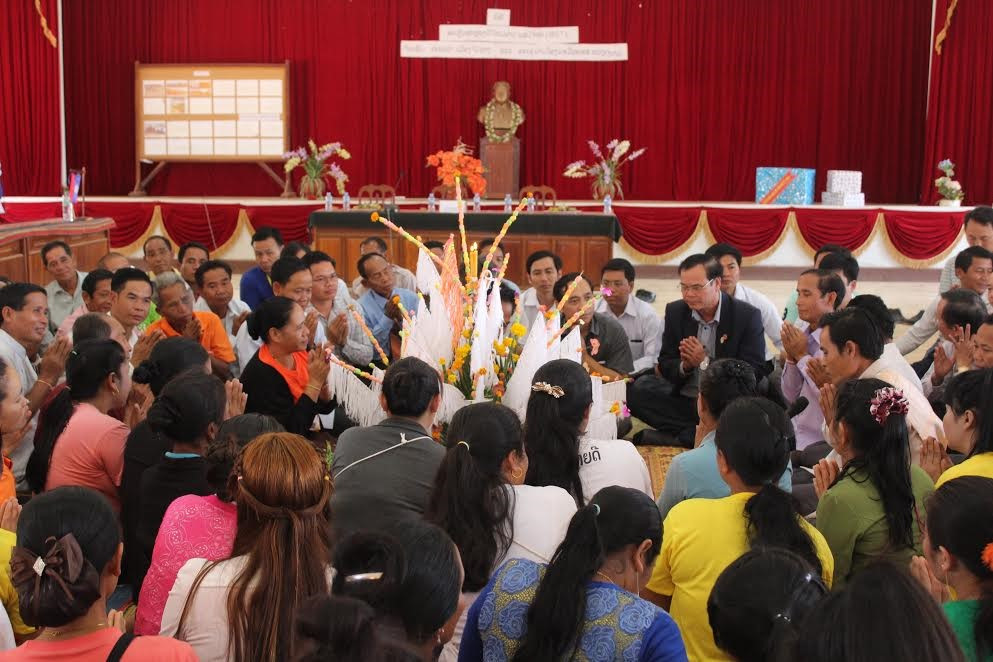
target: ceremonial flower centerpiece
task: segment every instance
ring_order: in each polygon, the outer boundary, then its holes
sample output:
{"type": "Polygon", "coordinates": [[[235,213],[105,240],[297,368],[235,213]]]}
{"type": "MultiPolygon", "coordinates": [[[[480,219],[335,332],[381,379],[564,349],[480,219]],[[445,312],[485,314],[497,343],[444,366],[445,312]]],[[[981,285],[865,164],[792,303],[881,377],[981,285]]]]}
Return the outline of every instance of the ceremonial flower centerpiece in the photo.
{"type": "Polygon", "coordinates": [[[639,157],[645,152],[645,148],[638,149],[633,152],[629,152],[631,145],[629,140],[620,140],[615,138],[606,144],[605,153],[595,141],[589,140],[588,145],[596,160],[589,165],[583,160],[576,161],[567,165],[563,174],[567,177],[574,178],[591,177],[593,181],[591,188],[593,197],[600,200],[609,194],[612,198],[618,196],[623,199],[620,168],[626,163],[639,157]]]}
{"type": "Polygon", "coordinates": [[[300,197],[314,199],[324,197],[327,187],[325,178],[330,177],[335,180],[337,190],[339,195],[344,194],[348,177],[337,162],[328,162],[334,156],[344,160],[350,159],[350,153],[342,147],[340,142],[329,143],[318,147],[312,138],[306,147],[300,147],[296,150],[285,153],[282,158],[286,159],[283,170],[288,174],[298,167],[303,167],[304,174],[300,181],[299,190],[300,197]]]}
{"type": "Polygon", "coordinates": [[[485,171],[480,160],[473,157],[471,149],[460,140],[451,151],[439,151],[427,157],[426,162],[427,167],[436,167],[438,180],[445,186],[454,188],[456,184],[456,176],[460,177],[466,182],[473,192],[483,196],[486,189],[486,181],[483,175],[485,171]]]}
{"type": "Polygon", "coordinates": [[[953,179],[955,164],[948,159],[943,159],[937,166],[939,171],[943,172],[943,176],[935,179],[935,185],[942,198],[939,202],[939,206],[959,206],[964,196],[961,184],[957,181],[953,179]]]}

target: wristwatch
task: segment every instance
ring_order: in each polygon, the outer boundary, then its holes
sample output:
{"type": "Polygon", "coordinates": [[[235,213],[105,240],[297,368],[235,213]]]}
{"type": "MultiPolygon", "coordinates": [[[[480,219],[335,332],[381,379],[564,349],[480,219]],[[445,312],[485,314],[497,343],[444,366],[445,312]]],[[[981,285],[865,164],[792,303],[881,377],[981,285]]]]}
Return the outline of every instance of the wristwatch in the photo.
{"type": "Polygon", "coordinates": [[[702,372],[707,370],[710,364],[710,358],[709,356],[705,356],[705,357],[699,366],[699,370],[702,372]]]}

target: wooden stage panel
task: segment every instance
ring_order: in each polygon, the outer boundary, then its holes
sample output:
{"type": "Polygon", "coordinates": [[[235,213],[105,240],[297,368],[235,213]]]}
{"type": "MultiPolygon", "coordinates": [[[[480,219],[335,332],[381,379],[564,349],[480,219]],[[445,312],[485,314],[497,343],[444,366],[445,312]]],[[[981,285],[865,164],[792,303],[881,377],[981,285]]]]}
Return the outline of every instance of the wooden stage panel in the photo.
{"type": "Polygon", "coordinates": [[[13,280],[28,281],[42,286],[52,280],[41,261],[40,250],[49,241],[60,239],[68,243],[80,265],[94,264],[110,250],[109,233],[115,222],[109,218],[82,218],[72,223],[66,223],[57,218],[53,220],[0,225],[0,272],[13,280]]]}

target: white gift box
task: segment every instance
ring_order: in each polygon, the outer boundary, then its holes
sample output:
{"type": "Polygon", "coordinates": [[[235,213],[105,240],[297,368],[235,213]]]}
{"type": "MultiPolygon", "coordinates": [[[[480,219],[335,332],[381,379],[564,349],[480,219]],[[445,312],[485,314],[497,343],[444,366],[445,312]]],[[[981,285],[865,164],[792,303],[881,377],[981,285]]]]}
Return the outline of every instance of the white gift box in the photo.
{"type": "Polygon", "coordinates": [[[834,192],[828,191],[822,193],[822,203],[826,205],[850,207],[859,207],[865,205],[865,197],[864,193],[834,192]]]}
{"type": "Polygon", "coordinates": [[[828,170],[826,184],[828,193],[845,193],[856,194],[862,192],[862,171],[828,170]]]}

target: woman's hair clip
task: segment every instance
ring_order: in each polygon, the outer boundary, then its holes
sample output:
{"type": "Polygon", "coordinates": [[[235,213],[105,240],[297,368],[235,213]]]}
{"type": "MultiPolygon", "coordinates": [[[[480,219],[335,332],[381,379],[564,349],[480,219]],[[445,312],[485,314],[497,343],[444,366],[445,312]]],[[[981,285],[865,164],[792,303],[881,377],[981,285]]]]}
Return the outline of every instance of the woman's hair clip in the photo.
{"type": "Polygon", "coordinates": [[[543,392],[557,399],[561,398],[565,393],[562,387],[551,385],[545,382],[535,382],[532,386],[532,392],[543,392]]]}
{"type": "Polygon", "coordinates": [[[601,507],[597,504],[591,504],[592,508],[593,508],[595,517],[599,516],[601,512],[601,507]]]}
{"type": "Polygon", "coordinates": [[[464,440],[460,440],[456,445],[456,447],[461,446],[465,446],[467,450],[467,451],[471,451],[469,444],[465,441],[464,440]]]}
{"type": "Polygon", "coordinates": [[[365,581],[377,581],[383,578],[383,572],[370,572],[366,573],[360,573],[346,576],[344,580],[345,584],[355,583],[365,581]]]}
{"type": "Polygon", "coordinates": [[[902,390],[892,387],[885,387],[877,390],[870,402],[870,413],[873,417],[881,426],[885,424],[891,414],[903,415],[907,413],[909,409],[909,403],[902,390]]]}

